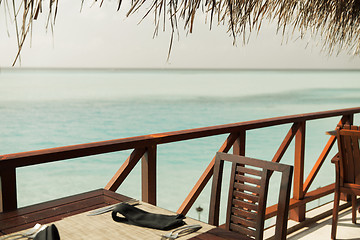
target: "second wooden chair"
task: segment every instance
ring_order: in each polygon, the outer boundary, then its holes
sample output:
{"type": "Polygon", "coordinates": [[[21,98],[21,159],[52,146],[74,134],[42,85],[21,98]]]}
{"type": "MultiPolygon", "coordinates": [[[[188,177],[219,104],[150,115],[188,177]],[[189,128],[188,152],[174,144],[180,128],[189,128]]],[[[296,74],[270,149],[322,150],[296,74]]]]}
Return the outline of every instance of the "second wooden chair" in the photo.
{"type": "Polygon", "coordinates": [[[224,161],[228,161],[232,163],[229,192],[228,205],[226,215],[225,229],[238,232],[245,236],[246,239],[263,239],[266,206],[270,176],[274,170],[282,173],[281,179],[276,222],[275,239],[280,240],[286,239],[290,193],[293,167],[288,165],[266,161],[235,155],[223,153],[216,153],[210,205],[209,224],[219,226],[220,196],[224,161]]]}
{"type": "Polygon", "coordinates": [[[332,239],[336,239],[336,233],[337,227],[339,206],[340,194],[343,193],[348,194],[352,196],[352,222],[356,224],[356,202],[357,204],[356,196],[360,196],[360,152],[359,148],[360,138],[360,131],[359,127],[347,125],[343,126],[343,128],[340,124],[337,128],[337,138],[339,153],[339,157],[332,160],[335,164],[336,175],[335,188],[334,202],[331,237],[332,239]]]}

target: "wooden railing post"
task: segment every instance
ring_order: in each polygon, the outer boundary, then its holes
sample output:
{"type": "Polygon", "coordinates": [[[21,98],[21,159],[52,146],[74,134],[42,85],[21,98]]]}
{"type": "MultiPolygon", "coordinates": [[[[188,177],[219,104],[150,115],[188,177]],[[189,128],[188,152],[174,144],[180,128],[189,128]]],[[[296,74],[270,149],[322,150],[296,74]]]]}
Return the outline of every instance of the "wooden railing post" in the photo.
{"type": "Polygon", "coordinates": [[[246,129],[245,131],[244,129],[239,132],[239,136],[235,141],[233,145],[233,153],[234,155],[238,155],[245,156],[246,137],[246,129]]]}
{"type": "Polygon", "coordinates": [[[153,145],[146,148],[146,153],[143,155],[142,160],[142,201],[155,205],[156,205],[156,161],[157,149],[156,145],[153,145]]]}
{"type": "MultiPolygon", "coordinates": [[[[296,133],[295,138],[295,146],[294,169],[294,176],[293,195],[293,199],[298,200],[302,200],[304,197],[303,185],[304,181],[304,164],[305,142],[305,122],[301,122],[299,128],[296,133]]],[[[298,207],[294,209],[290,210],[289,215],[290,219],[300,222],[305,220],[306,205],[304,203],[298,207]]]]}
{"type": "MultiPolygon", "coordinates": [[[[212,176],[215,162],[215,155],[212,160],[207,167],[189,194],[177,211],[178,214],[181,214],[186,215],[194,203],[197,198],[205,187],[209,180],[212,176]]],[[[234,143],[239,137],[237,133],[231,133],[220,148],[218,152],[223,152],[227,153],[231,148],[234,144],[234,143]]]]}
{"type": "Polygon", "coordinates": [[[17,208],[17,200],[16,179],[16,170],[17,169],[14,168],[10,169],[4,169],[0,170],[0,212],[10,211],[18,209],[17,208]]]}
{"type": "Polygon", "coordinates": [[[348,115],[344,115],[343,118],[344,119],[343,124],[346,124],[353,125],[354,118],[354,114],[350,114],[348,115]]]}

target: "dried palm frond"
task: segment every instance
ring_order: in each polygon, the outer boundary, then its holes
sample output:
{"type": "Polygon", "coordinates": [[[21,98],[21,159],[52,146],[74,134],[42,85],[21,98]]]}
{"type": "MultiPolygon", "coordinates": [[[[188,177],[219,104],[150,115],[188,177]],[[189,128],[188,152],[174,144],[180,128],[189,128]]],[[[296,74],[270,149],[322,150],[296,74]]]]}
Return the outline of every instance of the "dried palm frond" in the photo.
{"type": "MultiPolygon", "coordinates": [[[[298,32],[301,38],[308,35],[322,39],[323,48],[327,50],[329,54],[338,53],[345,51],[355,55],[360,55],[360,0],[242,0],[151,0],[132,0],[130,8],[127,13],[127,17],[142,8],[146,2],[150,6],[144,17],[149,17],[150,13],[154,13],[155,27],[155,36],[162,25],[165,29],[165,22],[170,21],[171,30],[170,53],[174,33],[178,30],[178,23],[180,19],[184,22],[184,29],[191,33],[194,29],[194,20],[199,10],[210,16],[210,30],[215,19],[220,23],[227,24],[228,30],[233,35],[234,41],[240,37],[245,42],[248,34],[261,28],[262,22],[265,19],[277,22],[279,31],[284,35],[288,33],[293,34],[298,32]]],[[[57,18],[58,0],[17,0],[12,0],[13,14],[16,24],[16,30],[18,37],[18,52],[14,64],[17,60],[33,22],[42,11],[43,1],[49,1],[48,20],[57,18]]],[[[117,10],[121,8],[122,0],[118,0],[117,10]]],[[[7,0],[0,0],[0,4],[7,5],[7,0]]],[[[85,0],[80,0],[82,5],[85,0]]],[[[100,6],[104,4],[102,0],[100,6]]]]}
{"type": "MultiPolygon", "coordinates": [[[[13,65],[20,59],[20,54],[28,35],[31,31],[33,25],[33,21],[37,19],[39,15],[42,11],[43,0],[25,0],[19,1],[11,0],[12,10],[13,12],[9,11],[8,5],[10,0],[2,0],[0,3],[4,5],[5,10],[11,17],[15,24],[15,28],[17,39],[18,51],[14,60],[13,65]]],[[[49,3],[48,18],[48,22],[47,26],[55,20],[57,13],[58,4],[58,0],[50,0],[49,3]]]]}

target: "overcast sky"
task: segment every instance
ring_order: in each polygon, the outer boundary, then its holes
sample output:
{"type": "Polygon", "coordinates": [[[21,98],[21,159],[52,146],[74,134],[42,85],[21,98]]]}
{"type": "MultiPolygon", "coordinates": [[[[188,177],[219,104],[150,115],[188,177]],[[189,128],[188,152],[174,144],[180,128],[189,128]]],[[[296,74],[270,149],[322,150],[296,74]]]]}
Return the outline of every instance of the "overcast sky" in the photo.
{"type": "MultiPolygon", "coordinates": [[[[175,39],[169,62],[167,56],[170,38],[170,28],[167,24],[167,32],[160,31],[158,36],[153,38],[154,25],[152,15],[138,25],[143,13],[136,14],[126,18],[127,6],[123,5],[120,11],[116,12],[117,1],[105,2],[102,7],[85,5],[80,14],[80,1],[68,0],[63,0],[58,2],[60,3],[53,36],[50,29],[46,32],[45,27],[46,14],[42,14],[41,19],[34,23],[31,48],[29,38],[22,51],[21,67],[61,67],[84,68],[282,68],[291,68],[360,69],[360,57],[354,57],[345,53],[338,56],[328,56],[325,52],[321,52],[321,46],[317,42],[292,38],[285,43],[281,35],[276,35],[276,27],[272,24],[264,24],[259,34],[253,33],[248,44],[244,46],[240,39],[234,47],[233,40],[227,31],[226,26],[215,26],[210,32],[209,25],[201,14],[197,15],[193,34],[187,34],[183,29],[183,22],[180,22],[180,37],[175,39]]],[[[8,19],[7,24],[10,34],[10,38],[6,33],[6,28],[4,10],[4,3],[0,8],[0,67],[10,67],[17,51],[16,38],[13,25],[8,19]]]]}

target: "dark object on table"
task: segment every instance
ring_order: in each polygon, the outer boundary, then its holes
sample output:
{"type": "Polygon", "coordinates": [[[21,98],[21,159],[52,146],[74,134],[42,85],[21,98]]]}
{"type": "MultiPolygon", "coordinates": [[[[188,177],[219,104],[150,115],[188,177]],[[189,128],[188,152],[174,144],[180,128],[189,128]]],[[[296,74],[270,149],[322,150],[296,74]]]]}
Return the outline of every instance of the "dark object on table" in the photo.
{"type": "Polygon", "coordinates": [[[176,215],[167,215],[150,213],[125,203],[120,204],[113,210],[112,215],[113,220],[117,222],[121,222],[139,226],[144,227],[163,230],[169,230],[183,225],[186,223],[182,220],[186,217],[180,214],[176,215]],[[118,213],[125,217],[121,217],[117,216],[118,213]]]}

